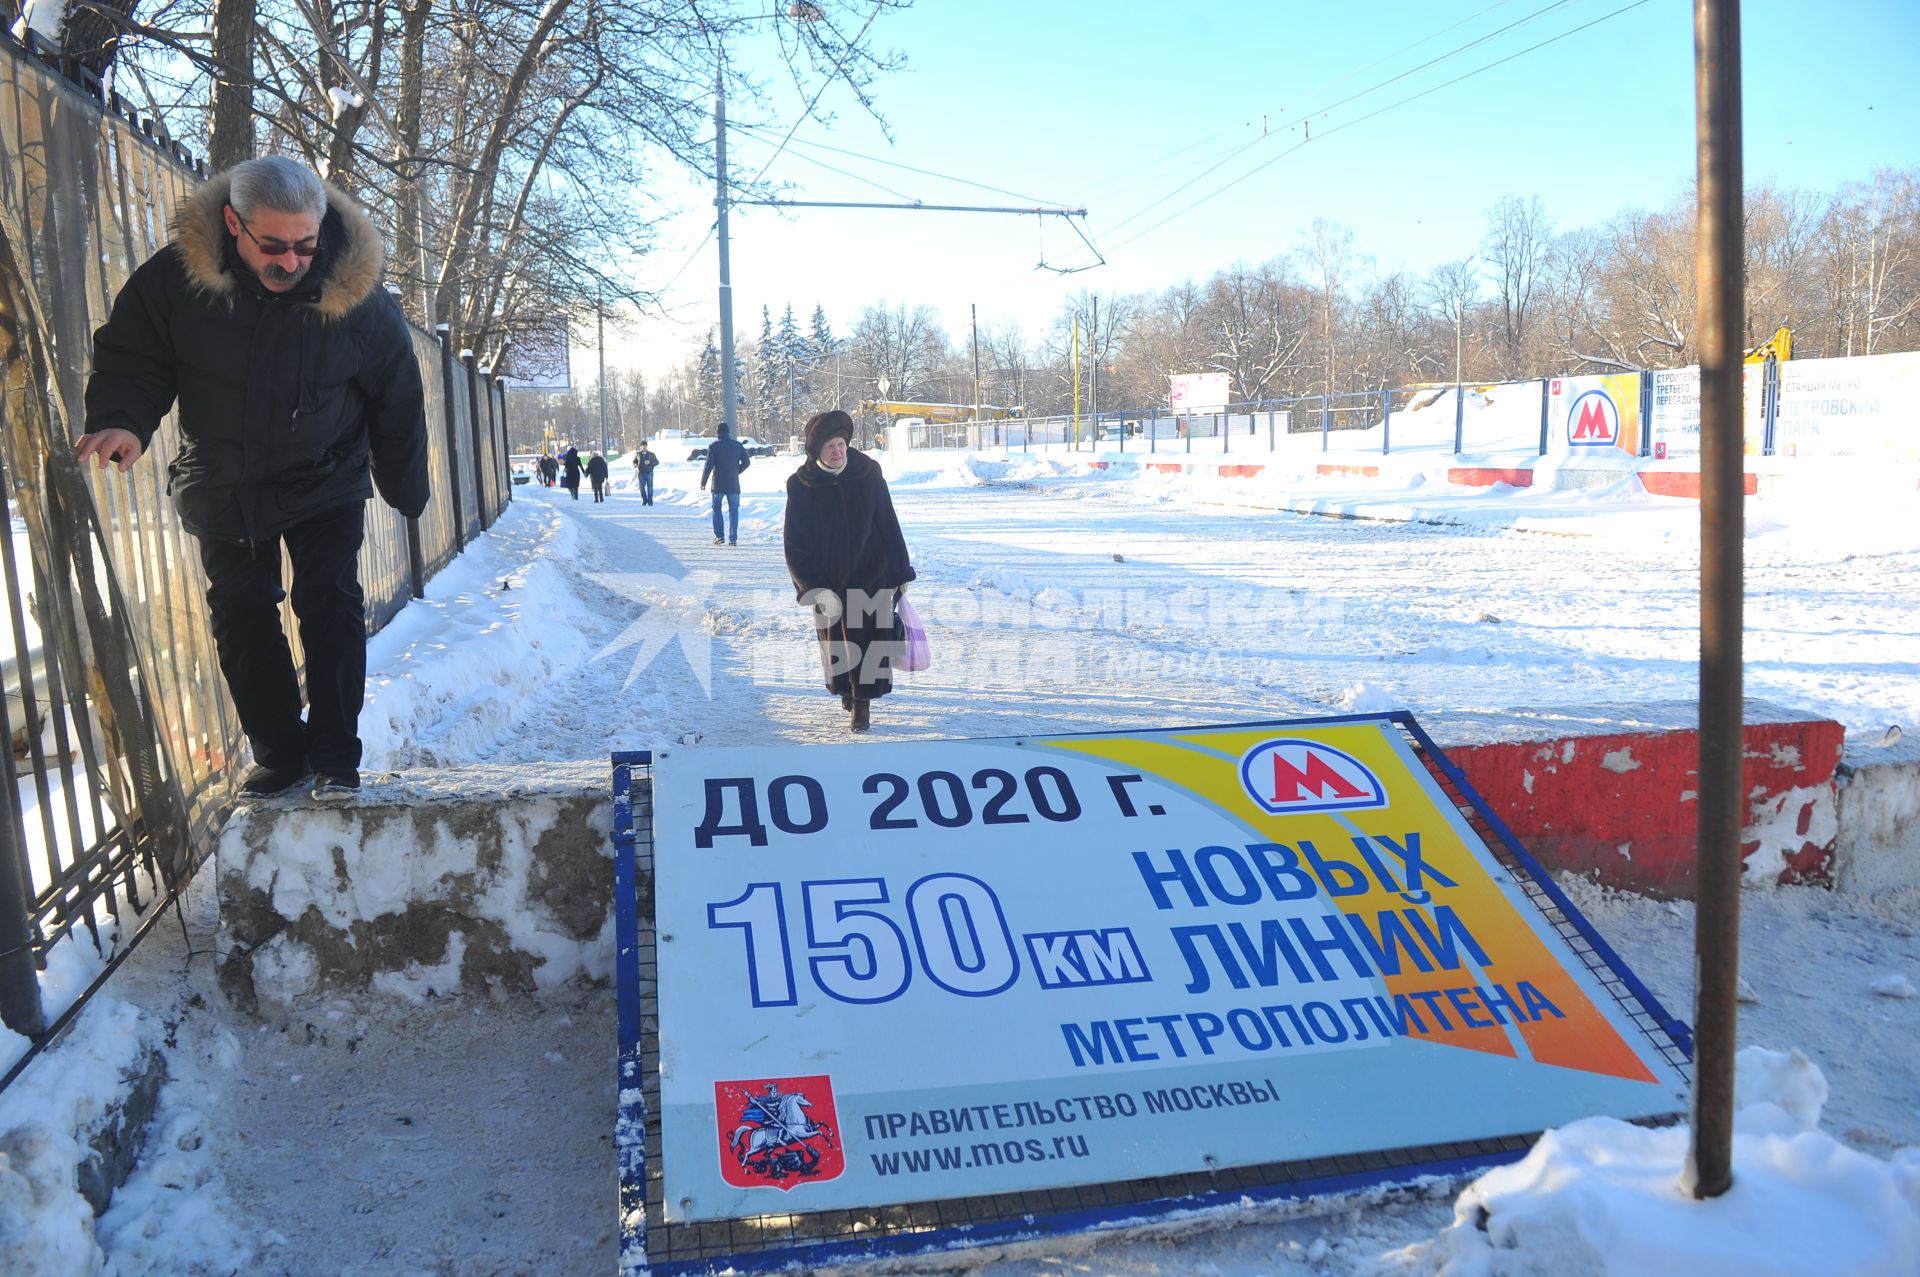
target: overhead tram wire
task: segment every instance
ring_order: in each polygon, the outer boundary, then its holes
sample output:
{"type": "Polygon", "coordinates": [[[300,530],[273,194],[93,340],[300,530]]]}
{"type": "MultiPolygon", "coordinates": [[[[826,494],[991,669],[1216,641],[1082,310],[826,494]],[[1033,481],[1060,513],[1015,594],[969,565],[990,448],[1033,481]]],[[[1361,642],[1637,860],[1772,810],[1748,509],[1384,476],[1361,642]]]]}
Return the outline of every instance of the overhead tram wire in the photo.
{"type": "MultiPolygon", "coordinates": [[[[1392,52],[1354,69],[1331,79],[1304,89],[1300,94],[1303,98],[1310,98],[1325,88],[1331,88],[1336,84],[1343,84],[1358,75],[1393,60],[1431,40],[1435,40],[1470,23],[1475,19],[1513,3],[1513,0],[1494,0],[1494,4],[1451,23],[1435,31],[1431,31],[1409,44],[1404,44],[1392,52]]],[[[1172,198],[1219,167],[1219,163],[1213,163],[1186,181],[1180,184],[1156,200],[1119,223],[1111,230],[1118,230],[1134,219],[1152,211],[1172,198]]],[[[1141,173],[1118,173],[1112,177],[1096,182],[1087,188],[1087,195],[1116,184],[1119,190],[1130,190],[1136,186],[1144,186],[1155,179],[1141,173]]],[[[1251,142],[1244,142],[1221,156],[1221,164],[1259,144],[1268,138],[1293,126],[1286,123],[1270,127],[1261,122],[1261,133],[1251,142]]],[[[1216,140],[1224,134],[1216,133],[1197,142],[1191,142],[1155,159],[1151,159],[1142,165],[1142,169],[1151,169],[1166,159],[1172,159],[1176,156],[1184,156],[1189,152],[1216,140]]],[[[1248,121],[1248,127],[1252,127],[1252,121],[1248,121]]],[[[1284,120],[1285,111],[1281,111],[1284,120]]]]}
{"type": "MultiPolygon", "coordinates": [[[[1574,0],[1554,0],[1508,24],[1330,104],[1306,110],[1297,114],[1295,122],[1332,111],[1472,49],[1569,3],[1574,0]]],[[[1292,124],[1282,124],[1279,130],[1271,130],[1250,141],[1171,191],[1108,228],[1109,233],[1116,232],[1184,192],[1246,151],[1290,128],[1292,124]]],[[[1339,83],[1342,79],[1351,78],[1351,73],[1332,82],[1339,83]]],[[[1291,154],[1292,147],[1281,154],[1291,154]]]]}
{"type": "MultiPolygon", "coordinates": [[[[820,149],[882,165],[1018,199],[1042,203],[1049,202],[1038,197],[943,173],[811,140],[788,138],[797,147],[820,149]]],[[[772,132],[753,125],[729,125],[733,129],[758,136],[770,136],[772,132]]],[[[822,162],[800,154],[800,158],[832,168],[822,162]]]]}
{"type": "Polygon", "coordinates": [[[1324,130],[1320,139],[1302,140],[1183,208],[1113,246],[1115,252],[1203,205],[1281,160],[1317,141],[1413,102],[1567,38],[1646,4],[1651,0],[1634,1],[1588,22],[1392,103],[1324,130]]]}
{"type": "MultiPolygon", "coordinates": [[[[1492,4],[1417,39],[1373,61],[1301,91],[1299,96],[1304,99],[1352,79],[1510,3],[1515,0],[1495,0],[1492,4]]],[[[1137,172],[1124,172],[1099,181],[1084,191],[1087,196],[1116,184],[1121,191],[1148,184],[1152,176],[1137,172]]],[[[1204,139],[1177,148],[1141,165],[1140,169],[1150,169],[1163,162],[1219,139],[1223,134],[1216,133],[1204,139]]],[[[1203,172],[1148,207],[1144,212],[1172,197],[1206,174],[1203,172]]],[[[1263,116],[1262,134],[1252,142],[1243,144],[1234,151],[1243,150],[1273,134],[1274,129],[1265,125],[1263,116]]],[[[1283,123],[1280,128],[1291,127],[1283,123]]]]}

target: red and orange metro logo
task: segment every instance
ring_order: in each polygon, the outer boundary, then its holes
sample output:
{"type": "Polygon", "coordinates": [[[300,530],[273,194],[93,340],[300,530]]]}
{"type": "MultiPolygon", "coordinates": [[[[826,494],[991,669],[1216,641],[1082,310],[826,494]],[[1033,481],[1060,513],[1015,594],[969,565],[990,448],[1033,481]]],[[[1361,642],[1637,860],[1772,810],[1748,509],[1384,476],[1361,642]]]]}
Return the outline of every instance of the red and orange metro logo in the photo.
{"type": "Polygon", "coordinates": [[[1248,795],[1269,815],[1379,807],[1387,804],[1384,789],[1378,778],[1357,758],[1317,741],[1281,738],[1261,743],[1243,757],[1240,767],[1241,782],[1248,795]]]}

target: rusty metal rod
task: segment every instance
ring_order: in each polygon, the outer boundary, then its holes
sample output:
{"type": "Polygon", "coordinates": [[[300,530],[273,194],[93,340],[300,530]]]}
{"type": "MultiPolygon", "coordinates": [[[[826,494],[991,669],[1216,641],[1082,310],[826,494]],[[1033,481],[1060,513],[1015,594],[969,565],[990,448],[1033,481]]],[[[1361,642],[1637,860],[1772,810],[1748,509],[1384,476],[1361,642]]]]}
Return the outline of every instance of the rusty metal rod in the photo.
{"type": "Polygon", "coordinates": [[[1696,1047],[1688,1178],[1695,1198],[1717,1197],[1731,1188],[1741,867],[1743,726],[1742,685],[1744,504],[1742,383],[1744,290],[1740,28],[1738,0],[1696,0],[1696,109],[1698,144],[1698,318],[1701,384],[1701,563],[1700,738],[1696,939],[1696,1047]]]}

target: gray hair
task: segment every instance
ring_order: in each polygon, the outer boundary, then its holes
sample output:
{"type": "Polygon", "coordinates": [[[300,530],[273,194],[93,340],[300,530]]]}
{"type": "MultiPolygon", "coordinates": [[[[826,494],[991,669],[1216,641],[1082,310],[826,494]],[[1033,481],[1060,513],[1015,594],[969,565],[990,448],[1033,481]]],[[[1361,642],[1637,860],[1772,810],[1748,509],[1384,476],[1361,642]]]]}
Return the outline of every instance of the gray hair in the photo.
{"type": "Polygon", "coordinates": [[[282,156],[268,156],[239,163],[231,168],[228,201],[242,219],[251,217],[262,207],[280,212],[309,215],[318,220],[324,216],[327,203],[326,191],[319,178],[304,165],[282,156]]]}

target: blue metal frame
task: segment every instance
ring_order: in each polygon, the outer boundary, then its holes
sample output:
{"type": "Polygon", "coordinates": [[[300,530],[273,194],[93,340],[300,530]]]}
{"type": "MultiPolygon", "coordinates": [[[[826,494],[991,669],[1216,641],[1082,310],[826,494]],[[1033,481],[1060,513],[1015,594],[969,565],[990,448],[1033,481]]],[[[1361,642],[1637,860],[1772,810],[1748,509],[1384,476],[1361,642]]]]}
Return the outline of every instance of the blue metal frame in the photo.
{"type": "Polygon", "coordinates": [[[632,805],[632,771],[637,766],[651,766],[651,751],[620,751],[612,755],[614,808],[612,837],[615,853],[615,899],[617,1006],[619,1041],[615,1145],[620,1167],[619,1198],[622,1272],[644,1271],[646,1252],[645,1184],[646,1180],[645,1117],[640,1011],[636,843],[632,805]],[[640,1264],[637,1270],[628,1268],[635,1256],[640,1264]]]}
{"type": "MultiPolygon", "coordinates": [[[[758,1273],[853,1260],[911,1257],[1070,1233],[1097,1232],[1242,1204],[1305,1199],[1405,1183],[1430,1175],[1465,1176],[1520,1159],[1525,1150],[1465,1156],[1368,1171],[1080,1210],[1025,1215],[1017,1219],[951,1226],[875,1238],[815,1242],[713,1258],[652,1265],[647,1262],[645,1200],[647,1171],[639,984],[637,838],[633,822],[632,772],[652,763],[650,750],[614,753],[614,843],[616,867],[616,961],[620,1044],[616,1144],[621,1174],[621,1277],[691,1277],[695,1274],[758,1273]]],[[[1512,855],[1687,1057],[1692,1058],[1691,1029],[1668,1013],[1518,841],[1408,711],[1234,723],[1235,728],[1283,725],[1295,727],[1391,722],[1407,731],[1467,800],[1512,855]]],[[[1110,730],[1048,736],[1101,736],[1110,730]]]]}

